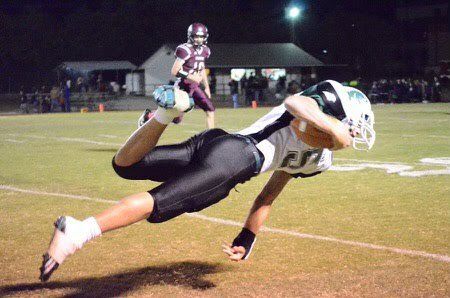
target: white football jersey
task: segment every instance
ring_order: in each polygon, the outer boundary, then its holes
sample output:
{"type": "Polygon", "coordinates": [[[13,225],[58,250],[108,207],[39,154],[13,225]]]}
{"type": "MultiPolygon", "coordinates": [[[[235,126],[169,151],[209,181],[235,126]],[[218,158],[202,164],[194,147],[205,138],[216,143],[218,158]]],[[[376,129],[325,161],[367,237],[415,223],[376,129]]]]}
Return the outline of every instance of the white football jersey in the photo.
{"type": "Polygon", "coordinates": [[[312,147],[304,143],[297,137],[296,131],[299,127],[293,123],[294,117],[288,112],[283,104],[272,110],[249,127],[243,130],[238,132],[238,134],[251,136],[257,143],[256,147],[261,151],[265,158],[261,171],[262,172],[278,170],[282,170],[295,176],[307,175],[325,171],[331,166],[333,156],[332,151],[325,149],[320,149],[312,147]]]}

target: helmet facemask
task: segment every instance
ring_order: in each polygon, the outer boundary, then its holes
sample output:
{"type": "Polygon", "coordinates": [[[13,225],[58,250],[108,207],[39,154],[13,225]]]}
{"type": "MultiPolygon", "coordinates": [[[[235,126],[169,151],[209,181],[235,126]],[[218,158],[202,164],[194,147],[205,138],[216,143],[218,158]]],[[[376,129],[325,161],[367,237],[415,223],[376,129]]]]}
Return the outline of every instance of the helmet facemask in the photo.
{"type": "Polygon", "coordinates": [[[353,140],[353,148],[357,150],[370,150],[373,146],[376,138],[376,134],[373,126],[375,122],[369,99],[359,90],[351,87],[343,86],[333,81],[327,81],[331,83],[341,99],[342,106],[347,117],[341,121],[347,123],[354,135],[353,140]]]}
{"type": "Polygon", "coordinates": [[[206,40],[206,37],[204,35],[200,35],[198,34],[196,35],[192,35],[190,39],[191,39],[192,44],[196,46],[200,46],[204,44],[205,44],[206,40]],[[197,38],[199,37],[204,38],[199,42],[197,42],[196,39],[197,38]]]}
{"type": "Polygon", "coordinates": [[[370,111],[370,113],[361,113],[359,120],[355,121],[353,119],[347,118],[344,119],[343,122],[349,124],[350,130],[354,132],[353,142],[352,145],[355,150],[364,150],[369,151],[373,146],[375,141],[376,135],[375,131],[373,127],[374,121],[374,117],[373,112],[370,111]]]}

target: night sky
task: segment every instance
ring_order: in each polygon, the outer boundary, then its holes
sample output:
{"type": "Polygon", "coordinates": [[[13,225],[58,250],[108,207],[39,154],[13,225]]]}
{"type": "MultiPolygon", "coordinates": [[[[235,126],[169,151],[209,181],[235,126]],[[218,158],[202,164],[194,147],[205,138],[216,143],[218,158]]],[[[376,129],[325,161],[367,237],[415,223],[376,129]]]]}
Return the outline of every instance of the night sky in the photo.
{"type": "Polygon", "coordinates": [[[10,82],[13,88],[51,82],[54,78],[53,70],[61,61],[108,60],[128,60],[139,65],[165,42],[178,43],[185,42],[187,26],[193,22],[204,22],[210,30],[210,43],[243,42],[251,43],[264,42],[290,42],[290,24],[285,15],[285,9],[294,3],[304,9],[296,27],[296,40],[298,45],[313,55],[327,63],[339,63],[354,64],[356,51],[360,55],[359,60],[363,61],[365,71],[369,74],[377,74],[377,63],[384,53],[380,44],[396,42],[399,33],[394,22],[395,4],[400,1],[326,1],[310,0],[288,1],[248,1],[168,0],[159,1],[2,1],[0,5],[0,89],[5,90],[10,82]],[[328,54],[323,54],[325,48],[328,54]]]}

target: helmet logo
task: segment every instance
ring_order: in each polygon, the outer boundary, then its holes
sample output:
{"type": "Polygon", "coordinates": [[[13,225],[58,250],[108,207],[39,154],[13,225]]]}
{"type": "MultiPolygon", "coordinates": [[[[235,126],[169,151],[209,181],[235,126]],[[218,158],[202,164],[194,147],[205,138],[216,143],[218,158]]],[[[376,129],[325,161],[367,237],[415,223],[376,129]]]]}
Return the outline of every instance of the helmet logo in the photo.
{"type": "Polygon", "coordinates": [[[327,91],[323,91],[323,93],[328,101],[333,102],[333,103],[336,102],[337,98],[336,97],[333,93],[327,91]]]}

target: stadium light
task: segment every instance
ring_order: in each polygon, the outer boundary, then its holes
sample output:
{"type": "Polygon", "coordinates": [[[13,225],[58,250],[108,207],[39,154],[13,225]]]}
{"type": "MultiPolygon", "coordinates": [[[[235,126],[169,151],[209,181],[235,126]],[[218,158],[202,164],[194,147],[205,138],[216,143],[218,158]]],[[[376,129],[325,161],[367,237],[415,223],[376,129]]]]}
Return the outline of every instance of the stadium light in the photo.
{"type": "Polygon", "coordinates": [[[295,24],[298,19],[300,16],[302,11],[301,8],[300,8],[296,6],[292,6],[286,10],[286,14],[287,18],[291,21],[291,42],[294,43],[295,43],[296,39],[295,30],[295,24]]]}
{"type": "Polygon", "coordinates": [[[294,20],[298,18],[300,14],[300,9],[297,7],[291,7],[288,11],[288,17],[292,20],[294,20]]]}

